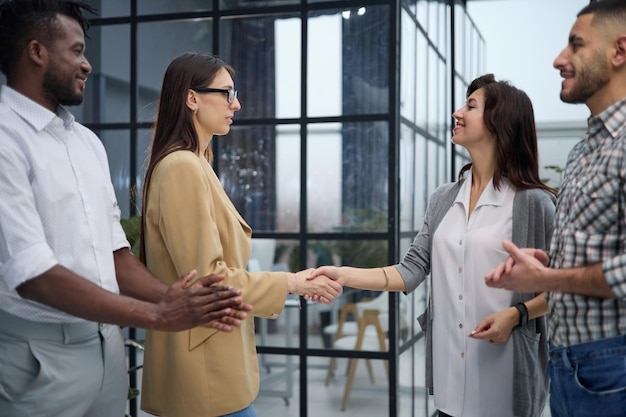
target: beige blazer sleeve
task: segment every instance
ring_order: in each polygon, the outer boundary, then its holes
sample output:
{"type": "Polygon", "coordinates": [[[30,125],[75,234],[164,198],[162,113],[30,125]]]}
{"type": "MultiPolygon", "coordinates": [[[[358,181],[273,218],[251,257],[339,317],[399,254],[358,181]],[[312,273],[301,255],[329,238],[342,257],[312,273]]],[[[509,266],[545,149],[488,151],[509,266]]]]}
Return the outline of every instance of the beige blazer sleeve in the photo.
{"type": "Polygon", "coordinates": [[[251,229],[239,214],[221,186],[211,167],[205,159],[189,151],[179,151],[171,154],[158,164],[151,183],[159,187],[150,191],[155,193],[149,199],[147,219],[151,224],[146,225],[158,232],[148,234],[160,240],[151,245],[155,250],[147,252],[150,257],[149,262],[162,263],[163,278],[171,282],[191,270],[196,268],[198,278],[210,274],[222,274],[225,278],[223,283],[241,289],[244,301],[254,306],[253,315],[261,317],[274,317],[282,311],[287,293],[287,272],[269,272],[251,273],[246,271],[251,249],[251,229]]]}

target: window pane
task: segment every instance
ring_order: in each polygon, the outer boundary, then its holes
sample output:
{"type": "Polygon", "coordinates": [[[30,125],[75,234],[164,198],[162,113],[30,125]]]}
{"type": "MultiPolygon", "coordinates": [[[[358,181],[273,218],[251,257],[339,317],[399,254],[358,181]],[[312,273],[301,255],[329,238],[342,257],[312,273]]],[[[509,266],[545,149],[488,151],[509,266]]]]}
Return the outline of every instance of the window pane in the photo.
{"type": "Polygon", "coordinates": [[[401,74],[400,97],[400,111],[401,115],[410,121],[415,123],[416,80],[417,72],[417,64],[416,39],[417,33],[415,24],[406,11],[402,11],[401,46],[401,74]]]}
{"type": "Polygon", "coordinates": [[[427,142],[424,136],[418,134],[417,136],[415,150],[415,165],[420,168],[415,170],[415,184],[414,205],[415,215],[413,219],[414,223],[413,226],[414,230],[418,230],[421,226],[427,205],[429,194],[426,184],[427,180],[427,176],[430,168],[428,163],[429,159],[427,153],[427,142]]]}
{"type": "Polygon", "coordinates": [[[416,54],[417,64],[417,69],[416,73],[417,79],[416,93],[417,99],[416,109],[417,113],[416,121],[417,125],[423,128],[426,128],[426,122],[428,115],[428,97],[429,79],[428,66],[429,46],[426,38],[421,31],[417,31],[417,50],[416,54]]]}
{"type": "Polygon", "coordinates": [[[365,7],[344,9],[331,14],[310,17],[308,24],[308,75],[307,86],[308,90],[307,115],[312,117],[356,114],[387,113],[389,109],[388,97],[389,93],[389,6],[369,6],[365,7]]]}
{"type": "Polygon", "coordinates": [[[384,122],[362,123],[334,123],[309,125],[307,136],[307,161],[308,227],[311,232],[332,231],[386,232],[388,197],[388,124],[384,122]]]}
{"type": "Polygon", "coordinates": [[[87,123],[128,122],[130,118],[130,51],[128,39],[130,35],[130,25],[114,25],[104,27],[96,26],[91,28],[88,33],[90,38],[86,40],[86,56],[92,66],[92,72],[89,76],[84,94],[84,100],[82,106],[71,109],[79,122],[87,123]]]}
{"type": "Polygon", "coordinates": [[[255,409],[258,416],[295,416],[299,415],[299,409],[300,405],[298,381],[300,376],[299,371],[299,360],[298,356],[291,355],[259,354],[260,391],[253,403],[255,409]]]}
{"type": "Polygon", "coordinates": [[[237,9],[252,8],[272,6],[278,6],[292,4],[299,4],[301,0],[220,0],[220,8],[231,9],[237,9]]]}
{"type": "Polygon", "coordinates": [[[137,134],[136,155],[136,189],[135,193],[137,213],[141,213],[143,193],[143,188],[145,173],[148,166],[149,156],[149,151],[151,143],[153,131],[152,129],[140,129],[137,134]]]}
{"type": "MultiPolygon", "coordinates": [[[[372,359],[333,357],[320,359],[322,374],[310,372],[311,384],[323,381],[327,386],[326,401],[330,409],[322,415],[335,416],[338,410],[350,411],[352,415],[358,415],[366,411],[366,415],[387,415],[389,394],[387,361],[382,359],[372,359]],[[347,372],[349,366],[353,367],[355,372],[347,372]],[[368,368],[373,372],[368,375],[368,368]]],[[[389,293],[375,292],[369,300],[350,300],[351,293],[343,296],[342,303],[337,305],[339,311],[334,314],[329,324],[323,326],[323,333],[329,332],[331,349],[345,350],[357,352],[363,351],[386,352],[388,348],[387,332],[389,324],[389,293]],[[365,326],[365,335],[360,342],[356,339],[358,332],[363,330],[358,326],[365,326]]]]}
{"type": "Polygon", "coordinates": [[[137,10],[138,14],[158,14],[167,13],[184,12],[199,11],[212,10],[213,1],[203,0],[179,0],[175,1],[169,0],[137,0],[137,10]]]}
{"type": "Polygon", "coordinates": [[[100,138],[106,150],[108,159],[111,176],[119,206],[122,213],[122,217],[129,217],[130,213],[130,174],[129,170],[130,166],[130,141],[129,132],[124,130],[103,130],[96,133],[100,138]]]}
{"type": "Polygon", "coordinates": [[[157,101],[164,73],[171,60],[182,53],[190,51],[212,53],[212,21],[208,19],[193,19],[184,21],[139,23],[138,28],[138,48],[137,61],[138,73],[137,80],[139,84],[138,93],[138,121],[152,122],[155,116],[157,101]]]}
{"type": "MultiPolygon", "coordinates": [[[[130,13],[130,5],[131,3],[127,0],[85,0],[87,3],[96,9],[97,15],[99,17],[109,17],[128,16],[130,13]]],[[[89,20],[95,18],[87,13],[86,16],[89,20]]]]}
{"type": "Polygon", "coordinates": [[[297,127],[292,126],[279,129],[275,126],[234,126],[227,136],[214,139],[217,143],[215,159],[218,174],[226,192],[242,216],[255,232],[266,231],[292,231],[297,230],[299,207],[299,158],[292,156],[299,153],[299,131],[297,127]],[[286,153],[291,155],[287,158],[276,158],[286,153]]]}
{"type": "Polygon", "coordinates": [[[415,173],[417,166],[415,162],[415,135],[412,129],[403,124],[400,131],[400,175],[400,231],[410,231],[414,230],[413,225],[413,219],[415,215],[413,200],[416,192],[415,183],[417,179],[415,173]]]}
{"type": "Polygon", "coordinates": [[[229,19],[220,21],[220,56],[236,69],[236,84],[242,108],[237,115],[241,119],[258,118],[297,117],[300,113],[300,19],[287,15],[229,19]]]}
{"type": "Polygon", "coordinates": [[[280,125],[276,127],[276,156],[274,161],[276,169],[276,175],[277,179],[276,186],[277,201],[276,220],[276,231],[285,232],[296,232],[300,230],[300,188],[301,167],[300,156],[301,152],[300,137],[301,135],[299,126],[293,125],[280,125]]]}

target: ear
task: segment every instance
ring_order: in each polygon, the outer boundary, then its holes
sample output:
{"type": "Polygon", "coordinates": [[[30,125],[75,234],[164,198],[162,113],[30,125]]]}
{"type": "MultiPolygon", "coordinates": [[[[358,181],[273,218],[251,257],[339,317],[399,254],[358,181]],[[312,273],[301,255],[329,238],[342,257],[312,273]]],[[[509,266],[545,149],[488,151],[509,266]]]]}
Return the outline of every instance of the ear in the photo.
{"type": "Polygon", "coordinates": [[[27,54],[29,61],[40,67],[45,67],[49,61],[49,57],[47,49],[42,43],[36,40],[33,40],[28,43],[27,48],[27,54]]]}
{"type": "Polygon", "coordinates": [[[626,63],[626,34],[618,36],[615,41],[615,48],[614,55],[612,59],[612,63],[616,68],[624,66],[626,63]]]}
{"type": "Polygon", "coordinates": [[[190,89],[188,91],[186,102],[187,107],[192,111],[198,107],[197,100],[197,93],[190,89]]]}

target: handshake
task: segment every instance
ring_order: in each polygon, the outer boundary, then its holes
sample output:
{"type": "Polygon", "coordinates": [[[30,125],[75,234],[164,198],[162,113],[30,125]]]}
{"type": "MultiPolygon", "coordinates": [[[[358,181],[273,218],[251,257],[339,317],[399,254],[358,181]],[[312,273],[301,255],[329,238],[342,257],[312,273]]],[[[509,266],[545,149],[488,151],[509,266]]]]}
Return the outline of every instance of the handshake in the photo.
{"type": "Polygon", "coordinates": [[[288,292],[302,296],[307,300],[315,301],[324,304],[332,304],[335,298],[342,294],[343,290],[343,284],[340,279],[339,268],[324,266],[317,268],[311,268],[294,273],[290,275],[288,283],[288,292]]]}

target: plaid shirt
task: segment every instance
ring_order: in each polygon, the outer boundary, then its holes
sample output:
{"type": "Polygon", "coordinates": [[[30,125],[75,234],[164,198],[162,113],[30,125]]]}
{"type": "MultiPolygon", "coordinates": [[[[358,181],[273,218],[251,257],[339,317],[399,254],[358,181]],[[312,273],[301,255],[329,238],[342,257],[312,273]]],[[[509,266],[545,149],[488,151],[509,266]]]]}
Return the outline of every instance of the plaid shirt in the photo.
{"type": "Polygon", "coordinates": [[[626,216],[624,205],[626,201],[626,98],[613,105],[597,116],[589,118],[587,139],[579,142],[569,154],[562,186],[557,202],[554,231],[551,246],[551,267],[556,268],[580,267],[601,262],[605,278],[618,299],[602,299],[558,292],[548,294],[549,305],[550,339],[555,346],[565,346],[626,334],[626,216]]]}

